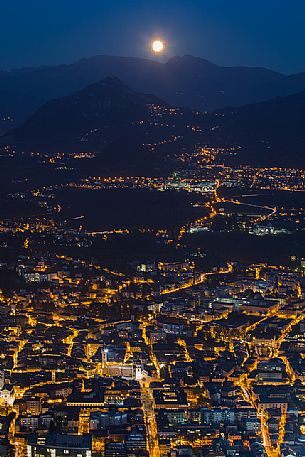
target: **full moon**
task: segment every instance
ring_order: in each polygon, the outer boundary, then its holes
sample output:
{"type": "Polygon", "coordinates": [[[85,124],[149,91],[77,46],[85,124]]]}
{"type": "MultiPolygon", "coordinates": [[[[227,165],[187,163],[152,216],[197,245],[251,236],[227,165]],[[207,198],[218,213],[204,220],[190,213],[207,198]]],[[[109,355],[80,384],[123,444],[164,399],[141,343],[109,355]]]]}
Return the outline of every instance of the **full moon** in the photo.
{"type": "Polygon", "coordinates": [[[163,51],[164,47],[164,43],[163,42],[159,40],[154,40],[156,41],[153,41],[152,45],[152,49],[155,53],[159,53],[163,51]]]}

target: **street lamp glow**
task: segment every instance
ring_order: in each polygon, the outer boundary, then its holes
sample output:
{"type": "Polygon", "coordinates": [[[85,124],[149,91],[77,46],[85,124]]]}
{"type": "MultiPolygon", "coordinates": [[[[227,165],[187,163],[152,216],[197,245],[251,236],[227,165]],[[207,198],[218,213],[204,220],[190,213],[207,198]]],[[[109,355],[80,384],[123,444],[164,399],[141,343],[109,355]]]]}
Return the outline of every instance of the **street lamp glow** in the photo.
{"type": "Polygon", "coordinates": [[[164,48],[164,44],[163,42],[159,40],[155,40],[154,42],[153,40],[152,46],[152,50],[156,53],[160,53],[162,52],[164,48]]]}

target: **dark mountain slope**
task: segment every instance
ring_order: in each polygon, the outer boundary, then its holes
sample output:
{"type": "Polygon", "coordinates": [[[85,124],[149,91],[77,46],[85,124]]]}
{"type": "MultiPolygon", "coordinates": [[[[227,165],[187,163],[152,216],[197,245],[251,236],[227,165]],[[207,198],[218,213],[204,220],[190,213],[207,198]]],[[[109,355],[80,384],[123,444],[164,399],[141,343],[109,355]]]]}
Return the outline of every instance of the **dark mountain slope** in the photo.
{"type": "Polygon", "coordinates": [[[18,128],[13,130],[3,137],[2,142],[20,145],[27,148],[37,148],[42,150],[93,151],[101,152],[108,149],[107,162],[114,160],[121,164],[148,158],[141,152],[143,147],[152,152],[155,162],[163,161],[164,155],[173,156],[197,143],[215,146],[236,146],[239,152],[238,160],[256,165],[276,165],[305,167],[305,91],[295,94],[241,107],[226,108],[217,112],[201,115],[186,109],[173,109],[165,102],[152,95],[146,95],[133,91],[116,78],[106,79],[72,95],[49,102],[44,105],[18,128]],[[155,151],[162,149],[162,154],[158,156],[155,151]],[[199,127],[193,130],[192,126],[199,127]]]}
{"type": "Polygon", "coordinates": [[[203,116],[190,110],[170,107],[167,103],[152,95],[146,95],[132,90],[115,77],[109,77],[74,94],[48,102],[41,107],[20,126],[10,131],[0,139],[2,145],[10,144],[16,146],[18,150],[52,152],[97,152],[97,162],[105,169],[116,171],[134,169],[139,165],[142,169],[152,167],[156,170],[164,170],[164,167],[172,167],[168,162],[176,162],[181,153],[187,149],[192,151],[200,137],[200,130],[195,130],[191,127],[200,124],[203,116]]]}
{"type": "Polygon", "coordinates": [[[32,145],[63,147],[66,145],[70,148],[80,144],[89,142],[97,147],[103,145],[98,143],[99,138],[102,143],[119,138],[129,124],[148,117],[150,105],[154,104],[166,106],[166,103],[151,95],[145,95],[131,90],[115,77],[109,77],[72,95],[50,101],[45,104],[32,115],[19,127],[9,132],[5,137],[10,141],[32,145]]]}
{"type": "Polygon", "coordinates": [[[242,147],[239,156],[244,162],[255,164],[294,166],[305,167],[305,91],[296,94],[238,108],[229,108],[206,116],[206,130],[208,141],[215,145],[233,145],[242,147]]]}
{"type": "MultiPolygon", "coordinates": [[[[50,67],[29,68],[0,73],[0,118],[9,114],[15,118],[15,125],[21,122],[43,104],[49,100],[71,94],[82,89],[91,84],[99,81],[109,75],[113,75],[121,79],[129,86],[140,92],[147,93],[152,93],[173,105],[210,111],[230,105],[235,106],[258,101],[280,95],[287,95],[305,89],[305,75],[301,74],[287,77],[283,75],[264,68],[232,67],[224,67],[216,65],[206,60],[187,55],[183,57],[175,57],[164,63],[160,63],[146,59],[129,57],[99,56],[81,60],[73,64],[50,67]]],[[[12,124],[2,122],[2,130],[11,128],[12,124]]]]}

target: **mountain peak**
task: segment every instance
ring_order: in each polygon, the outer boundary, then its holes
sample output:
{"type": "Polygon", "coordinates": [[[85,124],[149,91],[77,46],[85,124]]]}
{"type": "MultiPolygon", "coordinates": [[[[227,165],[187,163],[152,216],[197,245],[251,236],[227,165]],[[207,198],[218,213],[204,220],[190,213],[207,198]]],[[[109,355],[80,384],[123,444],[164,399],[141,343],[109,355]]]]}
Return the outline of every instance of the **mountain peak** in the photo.
{"type": "Polygon", "coordinates": [[[120,87],[118,88],[126,87],[124,88],[128,87],[121,81],[121,79],[115,76],[108,76],[99,83],[96,84],[102,84],[106,86],[113,87],[120,87]]]}
{"type": "Polygon", "coordinates": [[[137,121],[148,118],[150,114],[148,105],[155,104],[166,106],[167,104],[155,96],[134,91],[126,85],[117,77],[109,76],[71,95],[49,101],[43,105],[21,125],[7,133],[9,138],[13,138],[18,143],[29,142],[30,144],[49,145],[57,144],[61,147],[68,145],[79,146],[88,145],[92,138],[95,143],[101,145],[106,139],[107,132],[117,131],[124,128],[137,121]]]}
{"type": "Polygon", "coordinates": [[[198,64],[203,65],[216,67],[217,65],[213,63],[206,59],[200,57],[196,57],[192,55],[188,54],[186,54],[182,56],[175,56],[169,59],[168,62],[170,64],[198,64]]]}
{"type": "Polygon", "coordinates": [[[108,76],[103,79],[102,80],[92,84],[87,88],[94,89],[112,89],[120,91],[124,90],[129,91],[130,89],[128,86],[123,83],[121,79],[115,76],[108,76]]]}

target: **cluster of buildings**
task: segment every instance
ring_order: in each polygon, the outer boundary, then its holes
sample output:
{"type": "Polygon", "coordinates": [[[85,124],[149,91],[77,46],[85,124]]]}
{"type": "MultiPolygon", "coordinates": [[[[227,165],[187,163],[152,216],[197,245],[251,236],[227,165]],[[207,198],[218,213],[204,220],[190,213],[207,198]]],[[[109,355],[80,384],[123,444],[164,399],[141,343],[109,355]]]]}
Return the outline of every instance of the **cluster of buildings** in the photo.
{"type": "Polygon", "coordinates": [[[13,292],[2,292],[0,299],[0,456],[13,451],[17,455],[58,457],[123,456],[258,456],[303,456],[305,451],[305,324],[303,320],[305,308],[305,280],[301,266],[298,270],[261,264],[253,265],[231,264],[207,273],[195,271],[193,262],[133,262],[126,273],[111,270],[101,265],[63,256],[46,255],[42,257],[31,256],[19,258],[14,267],[18,285],[13,292]]]}
{"type": "MultiPolygon", "coordinates": [[[[287,191],[304,190],[305,173],[300,170],[223,165],[224,159],[235,156],[235,151],[197,146],[195,153],[180,155],[181,168],[168,177],[89,176],[34,188],[23,182],[21,188],[9,196],[15,201],[36,202],[43,212],[31,217],[4,217],[0,224],[0,279],[2,289],[0,295],[0,456],[36,457],[301,457],[305,455],[305,291],[304,260],[295,258],[289,266],[232,262],[207,268],[202,251],[189,252],[185,238],[201,231],[225,232],[244,231],[253,236],[285,235],[305,229],[305,209],[255,204],[233,196],[231,191],[258,190],[287,191]],[[70,188],[98,191],[119,190],[184,192],[196,197],[193,206],[202,210],[201,216],[178,227],[139,228],[138,233],[152,235],[156,252],[161,245],[169,255],[140,255],[134,242],[132,260],[124,258],[106,259],[100,251],[103,240],[117,241],[134,233],[125,227],[93,232],[86,228],[85,216],[80,215],[68,221],[62,214],[63,209],[56,197],[56,192],[70,188]]],[[[32,158],[64,172],[79,160],[91,161],[96,156],[86,153],[42,155],[33,153],[32,158]]],[[[167,109],[178,124],[180,110],[152,106],[150,122],[166,128],[167,109]]],[[[164,141],[164,147],[181,140],[178,136],[164,141]]],[[[163,144],[150,144],[151,152],[163,144]]],[[[197,129],[190,125],[185,130],[197,129]]]]}

